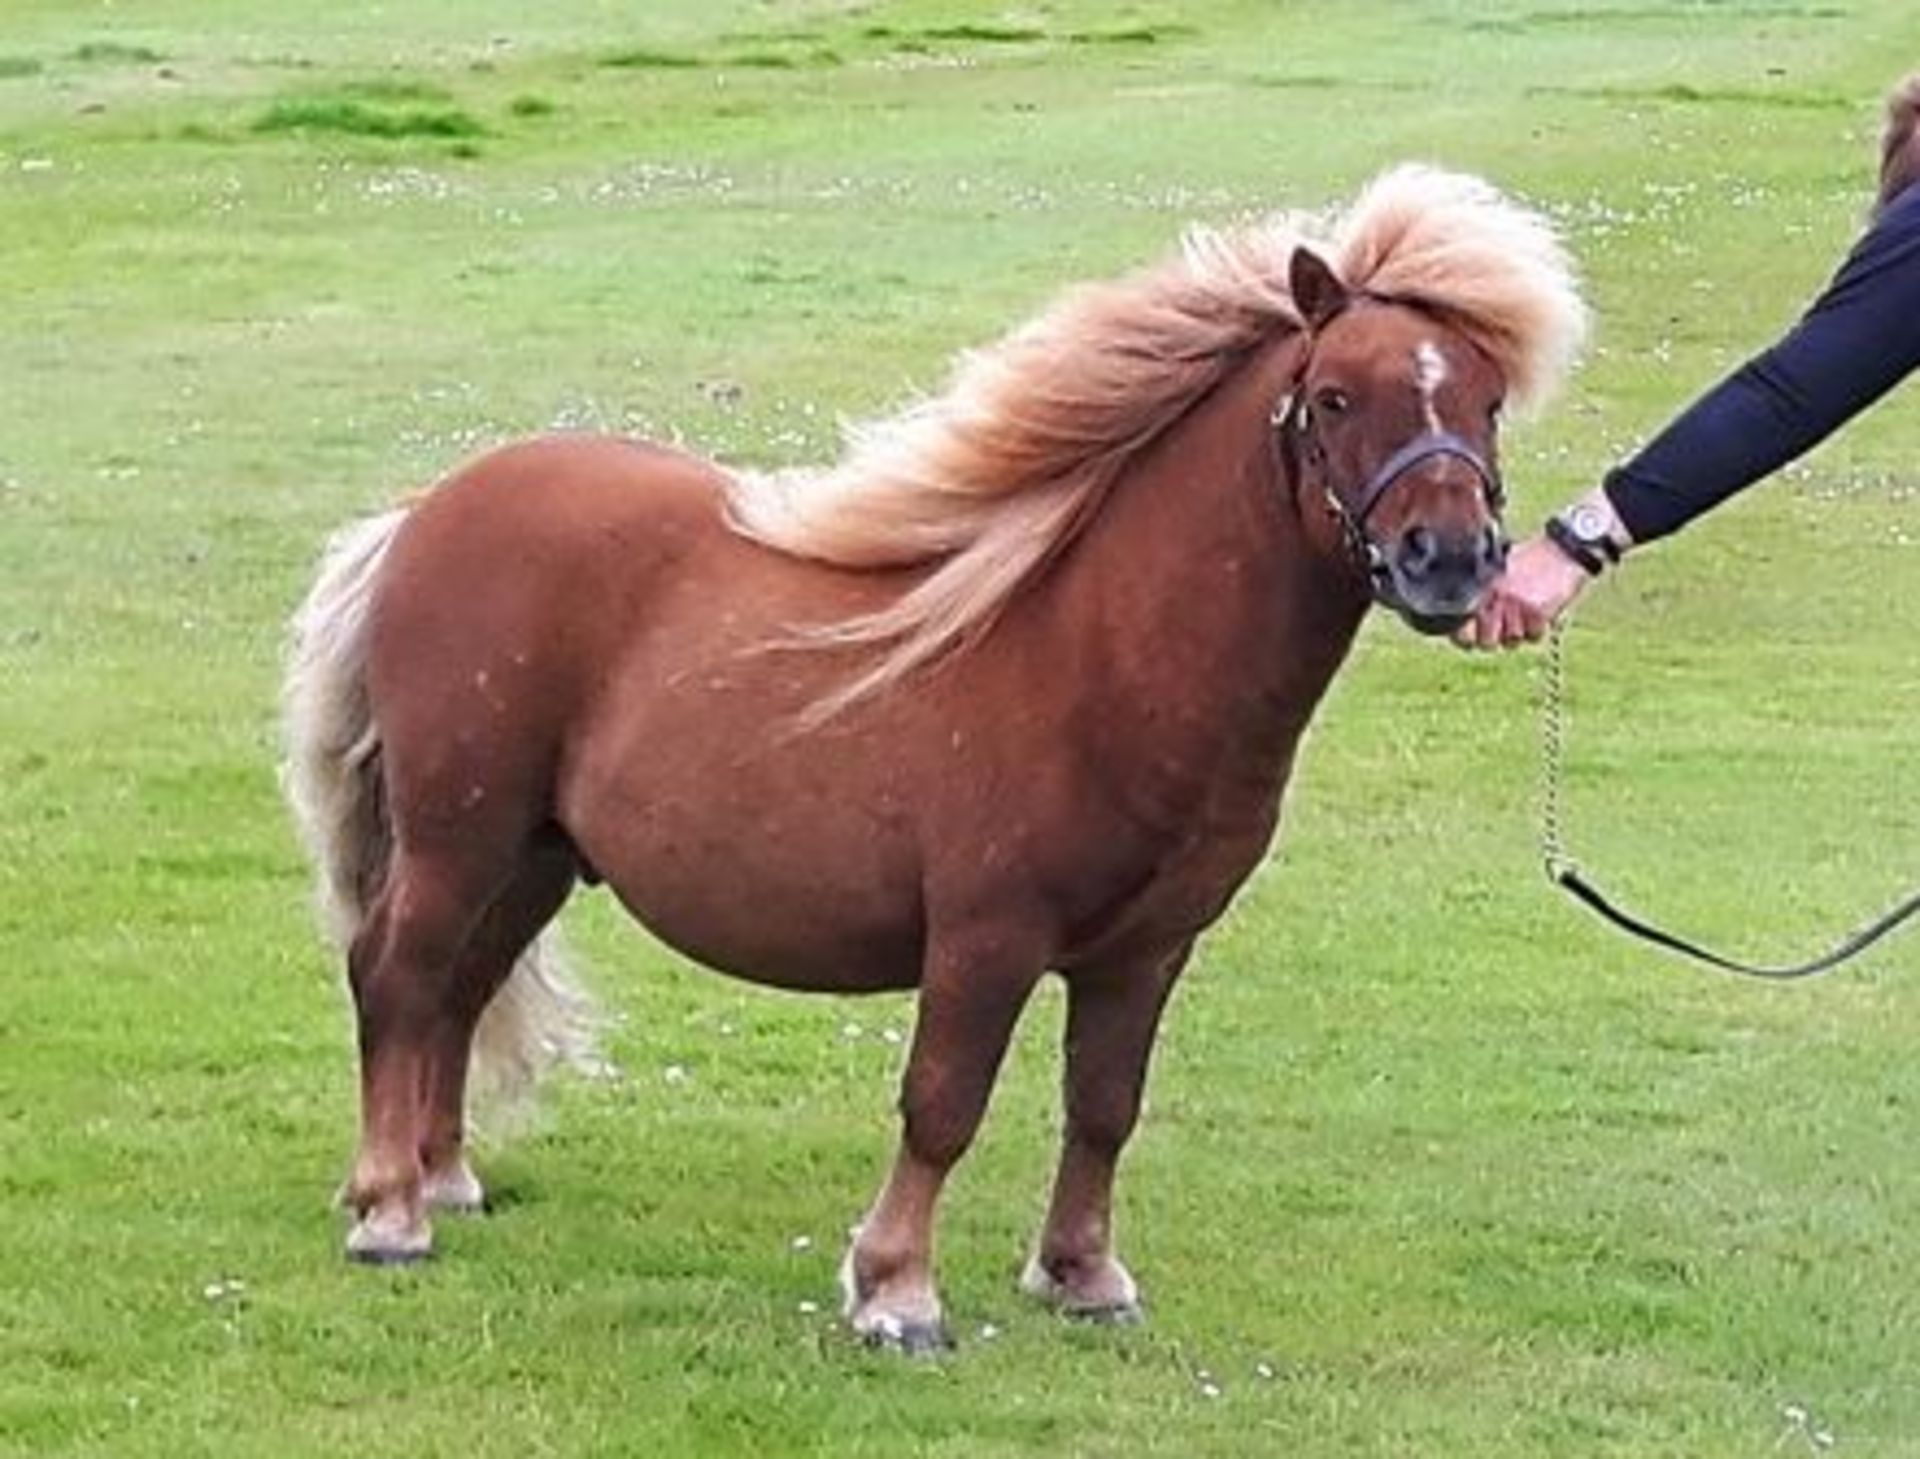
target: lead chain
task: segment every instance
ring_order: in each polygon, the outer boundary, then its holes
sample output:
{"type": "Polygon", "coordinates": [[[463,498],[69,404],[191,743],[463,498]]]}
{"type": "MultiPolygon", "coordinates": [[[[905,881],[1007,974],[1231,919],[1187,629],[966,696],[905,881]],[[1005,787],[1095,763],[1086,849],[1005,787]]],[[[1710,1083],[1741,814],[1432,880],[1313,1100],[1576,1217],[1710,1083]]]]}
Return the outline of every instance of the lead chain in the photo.
{"type": "Polygon", "coordinates": [[[1559,882],[1563,874],[1575,866],[1564,845],[1563,767],[1567,736],[1567,716],[1565,690],[1565,636],[1567,620],[1563,614],[1550,627],[1542,694],[1541,855],[1544,869],[1550,881],[1559,882]]]}

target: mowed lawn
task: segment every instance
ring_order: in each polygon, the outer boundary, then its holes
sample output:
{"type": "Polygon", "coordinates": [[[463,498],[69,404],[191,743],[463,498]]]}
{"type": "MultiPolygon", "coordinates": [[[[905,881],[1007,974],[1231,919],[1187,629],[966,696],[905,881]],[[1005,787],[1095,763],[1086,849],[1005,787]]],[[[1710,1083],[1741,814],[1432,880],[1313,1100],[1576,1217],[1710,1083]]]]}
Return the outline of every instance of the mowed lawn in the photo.
{"type": "MultiPolygon", "coordinates": [[[[341,975],[318,941],[274,779],[280,635],[325,533],[501,439],[550,426],[654,433],[744,463],[798,462],[833,450],[836,418],[889,409],[1074,279],[1119,271],[1169,248],[1183,222],[1342,200],[1385,163],[1416,156],[1484,172],[1560,219],[1589,281],[1599,333],[1566,398],[1507,442],[1518,524],[1530,526],[1791,317],[1863,219],[1880,94],[1920,53],[1912,0],[1395,4],[936,5],[925,0],[296,4],[288,0],[6,0],[0,33],[0,1452],[41,1454],[1710,1455],[1920,1452],[1920,936],[1815,983],[1775,988],[1703,974],[1627,945],[1550,891],[1536,871],[1537,655],[1474,660],[1375,622],[1311,734],[1277,852],[1204,947],[1172,1012],[1121,1194],[1122,1241],[1152,1308],[1141,1329],[1082,1329],[1030,1308],[1013,1288],[1052,1171],[1059,997],[1038,998],[942,1228],[944,1290],[962,1349],[931,1365],[861,1352],[836,1323],[833,1265],[887,1158],[910,1000],[798,999],[715,978],[647,942],[597,893],[568,912],[611,1008],[617,1078],[565,1082],[534,1126],[486,1153],[499,1209],[440,1229],[442,1259],[401,1273],[349,1267],[329,1198],[352,1149],[356,1078],[341,975]]],[[[1634,901],[1753,956],[1804,955],[1920,878],[1920,395],[1910,388],[1792,474],[1632,564],[1593,595],[1572,637],[1574,842],[1634,901]]]]}

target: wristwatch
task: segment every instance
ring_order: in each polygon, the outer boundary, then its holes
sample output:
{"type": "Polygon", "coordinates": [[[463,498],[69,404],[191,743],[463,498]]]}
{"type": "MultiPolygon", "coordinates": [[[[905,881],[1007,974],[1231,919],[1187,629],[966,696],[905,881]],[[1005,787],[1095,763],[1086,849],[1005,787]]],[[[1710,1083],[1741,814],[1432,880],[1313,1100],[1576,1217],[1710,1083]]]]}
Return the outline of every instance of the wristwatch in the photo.
{"type": "Polygon", "coordinates": [[[1566,555],[1590,575],[1599,576],[1609,564],[1620,561],[1621,549],[1613,539],[1609,514],[1594,502],[1582,501],[1551,517],[1545,523],[1545,536],[1566,555]]]}

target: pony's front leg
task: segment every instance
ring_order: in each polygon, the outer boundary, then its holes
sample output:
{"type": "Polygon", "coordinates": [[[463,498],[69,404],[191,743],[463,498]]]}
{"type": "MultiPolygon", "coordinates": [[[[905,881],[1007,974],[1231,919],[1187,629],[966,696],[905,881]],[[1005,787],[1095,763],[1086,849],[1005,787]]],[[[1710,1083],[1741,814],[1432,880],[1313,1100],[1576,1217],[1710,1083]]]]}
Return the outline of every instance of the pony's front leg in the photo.
{"type": "Polygon", "coordinates": [[[845,1313],[853,1329],[869,1343],[919,1355],[950,1347],[933,1273],[933,1238],[937,1203],[944,1181],[975,1135],[1013,1028],[1040,973],[1042,953],[1028,950],[1026,941],[997,933],[967,938],[936,938],[930,943],[919,997],[917,1021],[901,1092],[902,1139],[891,1174],[853,1239],[841,1268],[845,1313]]]}
{"type": "Polygon", "coordinates": [[[1190,943],[1168,954],[1083,967],[1070,974],[1065,1049],[1065,1138],[1049,1211],[1037,1248],[1021,1278],[1024,1290],[1070,1315],[1109,1321],[1136,1321],[1141,1315],[1139,1291],[1130,1273],[1112,1252],[1112,1193],[1118,1158],[1136,1124],[1152,1046],[1164,1004],[1190,951],[1190,943]]]}

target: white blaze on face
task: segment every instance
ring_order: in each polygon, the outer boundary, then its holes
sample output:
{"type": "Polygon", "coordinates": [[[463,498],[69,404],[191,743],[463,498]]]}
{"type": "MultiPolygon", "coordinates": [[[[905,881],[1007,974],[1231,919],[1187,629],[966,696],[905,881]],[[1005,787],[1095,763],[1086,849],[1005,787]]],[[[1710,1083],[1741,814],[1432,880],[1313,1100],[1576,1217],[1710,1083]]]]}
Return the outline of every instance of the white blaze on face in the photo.
{"type": "Polygon", "coordinates": [[[1430,339],[1422,342],[1414,351],[1414,380],[1421,397],[1423,411],[1429,431],[1441,431],[1436,402],[1437,392],[1449,375],[1448,365],[1441,351],[1430,339]]]}

